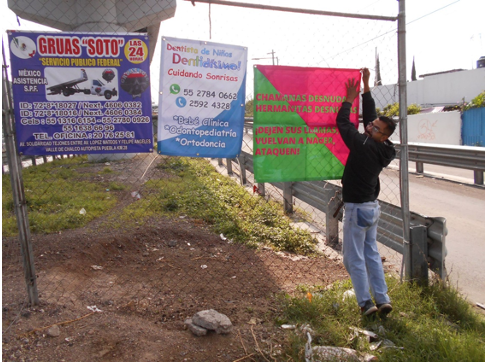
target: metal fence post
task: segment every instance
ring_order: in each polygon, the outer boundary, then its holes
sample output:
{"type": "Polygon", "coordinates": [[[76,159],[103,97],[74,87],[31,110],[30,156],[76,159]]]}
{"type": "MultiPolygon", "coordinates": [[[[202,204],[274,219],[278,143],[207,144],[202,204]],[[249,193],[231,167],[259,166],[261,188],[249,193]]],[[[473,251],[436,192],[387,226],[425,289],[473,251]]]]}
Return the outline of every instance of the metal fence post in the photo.
{"type": "Polygon", "coordinates": [[[8,86],[8,78],[4,50],[2,46],[3,60],[2,88],[3,92],[2,98],[3,108],[5,115],[2,120],[9,171],[13,195],[13,200],[19,234],[19,239],[23,261],[25,279],[27,288],[28,300],[31,305],[35,305],[39,304],[37,285],[30,231],[22,174],[22,167],[21,160],[17,152],[14,130],[13,109],[11,105],[11,99],[10,90],[8,86]]]}
{"type": "Polygon", "coordinates": [[[231,158],[227,158],[226,161],[227,174],[229,175],[233,175],[232,164],[232,160],[231,158]]]}
{"type": "Polygon", "coordinates": [[[339,225],[338,220],[339,210],[336,214],[336,211],[340,205],[340,199],[334,196],[337,194],[334,190],[330,189],[325,191],[326,193],[325,199],[329,201],[327,206],[326,217],[326,240],[329,245],[336,245],[339,241],[339,225]]]}
{"type": "Polygon", "coordinates": [[[258,194],[263,197],[265,196],[265,183],[258,183],[258,194]]]}
{"type": "Polygon", "coordinates": [[[424,173],[424,164],[421,162],[416,162],[416,172],[422,174],[424,173]]]}
{"type": "Polygon", "coordinates": [[[242,154],[241,153],[238,157],[238,159],[240,167],[240,181],[242,186],[244,186],[247,182],[247,178],[245,165],[245,156],[242,154]]]}
{"type": "MultiPolygon", "coordinates": [[[[409,198],[408,150],[407,103],[406,57],[406,30],[405,7],[405,0],[399,0],[398,31],[398,45],[399,79],[399,121],[401,148],[400,149],[400,192],[403,226],[404,259],[403,262],[404,266],[410,265],[410,256],[409,229],[410,221],[409,198]]],[[[406,275],[406,279],[410,278],[410,275],[406,275]]],[[[405,270],[410,270],[410,268],[405,267],[405,270]]]]}
{"type": "Polygon", "coordinates": [[[483,185],[484,183],[484,171],[482,170],[474,170],[474,184],[479,185],[483,185]]]}
{"type": "Polygon", "coordinates": [[[428,284],[428,257],[427,228],[422,225],[417,226],[412,226],[410,229],[410,250],[411,268],[410,273],[411,279],[417,281],[419,284],[426,285],[428,284]]]}
{"type": "Polygon", "coordinates": [[[430,263],[430,269],[437,273],[442,278],[440,279],[445,280],[447,276],[445,265],[445,258],[447,255],[446,240],[446,236],[448,232],[446,224],[446,219],[442,217],[432,217],[427,219],[432,222],[427,229],[427,235],[429,240],[428,249],[428,260],[430,263]]]}
{"type": "Polygon", "coordinates": [[[293,205],[292,186],[292,182],[286,182],[283,184],[283,188],[284,208],[284,212],[288,214],[289,214],[293,213],[293,205]]]}

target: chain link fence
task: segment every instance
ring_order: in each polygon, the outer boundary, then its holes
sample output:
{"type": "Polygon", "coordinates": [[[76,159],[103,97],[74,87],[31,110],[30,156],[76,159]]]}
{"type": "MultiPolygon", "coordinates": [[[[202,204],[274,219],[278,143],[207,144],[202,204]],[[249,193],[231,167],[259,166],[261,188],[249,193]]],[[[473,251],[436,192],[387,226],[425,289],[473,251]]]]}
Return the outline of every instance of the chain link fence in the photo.
{"type": "MultiPolygon", "coordinates": [[[[20,185],[28,215],[39,304],[33,307],[26,291],[25,258],[19,241],[15,199],[12,195],[11,166],[3,165],[3,209],[2,277],[4,356],[9,360],[33,360],[40,349],[56,348],[51,357],[67,358],[71,346],[82,348],[98,327],[105,335],[119,333],[125,350],[140,352],[141,347],[127,335],[138,328],[151,332],[154,327],[166,326],[170,330],[182,330],[184,319],[203,309],[214,309],[226,314],[239,329],[240,342],[234,340],[233,352],[217,360],[230,360],[252,352],[244,347],[254,343],[253,327],[259,341],[271,349],[271,339],[265,336],[269,316],[275,308],[275,295],[323,287],[348,277],[340,259],[341,222],[338,226],[339,241],[326,239],[326,213],[297,197],[293,198],[292,215],[283,216],[285,199],[282,185],[257,185],[249,168],[244,172],[240,160],[187,160],[159,155],[155,152],[112,159],[108,155],[92,163],[86,155],[68,155],[24,160],[20,185]],[[277,237],[262,235],[244,243],[228,236],[247,216],[243,210],[230,225],[215,225],[213,213],[232,213],[225,204],[244,210],[266,210],[289,220],[294,229],[302,228],[313,241],[313,252],[297,251],[277,237]],[[65,321],[66,340],[59,345],[42,339],[49,327],[65,321]],[[245,207],[232,204],[231,197],[222,191],[235,182],[245,187],[245,207]],[[219,177],[208,176],[207,165],[223,174],[219,177]],[[24,339],[24,347],[12,345],[19,337],[24,339]],[[199,209],[208,204],[206,214],[190,211],[199,209]],[[215,188],[200,180],[207,176],[215,188]],[[87,320],[97,317],[95,328],[87,320]],[[183,186],[185,194],[180,191],[180,183],[189,183],[183,186]],[[185,202],[192,206],[183,208],[185,202]]],[[[62,25],[64,30],[126,33],[136,31],[148,32],[154,61],[151,66],[152,94],[157,94],[160,49],[154,46],[156,37],[167,35],[248,46],[247,99],[247,119],[242,147],[244,153],[252,154],[254,133],[251,125],[253,94],[253,66],[257,64],[336,68],[370,68],[375,82],[372,92],[382,108],[395,97],[378,84],[398,83],[397,21],[379,19],[339,17],[311,13],[232,7],[185,2],[179,3],[175,17],[160,25],[148,25],[135,19],[138,10],[168,19],[175,11],[175,1],[146,3],[138,9],[127,3],[117,2],[115,8],[100,1],[100,8],[50,8],[48,4],[32,2],[23,14],[33,19],[51,18],[47,25],[61,27],[52,14],[80,12],[80,18],[97,19],[91,24],[68,28],[62,25]],[[183,29],[189,22],[194,26],[180,35],[175,29],[183,29]],[[228,29],[240,29],[236,36],[228,29]]],[[[381,202],[400,207],[399,158],[381,173],[381,202]]],[[[332,193],[328,210],[335,210],[340,198],[340,180],[330,180],[317,186],[332,193]]],[[[401,254],[382,245],[381,252],[389,271],[400,270],[401,254]]],[[[3,101],[4,139],[14,138],[15,134],[5,134],[7,122],[13,126],[12,100],[3,101]]],[[[121,347],[111,347],[106,355],[102,347],[89,345],[105,360],[121,360],[121,347]]],[[[358,9],[386,17],[385,11],[396,15],[396,9],[358,9]]],[[[168,360],[169,352],[160,351],[159,360],[168,360]]],[[[257,219],[249,222],[255,225],[271,222],[257,219]]]]}

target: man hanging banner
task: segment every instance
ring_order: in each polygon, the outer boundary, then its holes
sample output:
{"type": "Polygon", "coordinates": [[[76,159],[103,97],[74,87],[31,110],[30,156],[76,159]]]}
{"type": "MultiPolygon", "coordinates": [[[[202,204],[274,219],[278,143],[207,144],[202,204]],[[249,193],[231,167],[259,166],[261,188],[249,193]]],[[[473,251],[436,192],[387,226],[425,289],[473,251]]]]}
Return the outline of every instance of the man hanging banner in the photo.
{"type": "MultiPolygon", "coordinates": [[[[360,81],[360,71],[356,69],[335,69],[256,65],[254,69],[254,126],[253,131],[254,173],[257,182],[281,182],[330,179],[340,179],[342,175],[349,151],[342,139],[336,125],[336,116],[346,95],[345,82],[352,77],[360,81]]],[[[351,111],[351,121],[358,127],[359,98],[354,101],[351,111]]]]}
{"type": "Polygon", "coordinates": [[[93,33],[25,32],[9,31],[9,40],[14,106],[18,147],[20,153],[28,155],[129,153],[153,152],[153,135],[149,71],[148,36],[143,34],[97,34],[93,33]]]}
{"type": "Polygon", "coordinates": [[[243,134],[245,103],[247,48],[231,45],[183,39],[163,37],[162,44],[160,89],[159,93],[158,153],[168,155],[195,157],[234,158],[240,153],[243,134]]]}

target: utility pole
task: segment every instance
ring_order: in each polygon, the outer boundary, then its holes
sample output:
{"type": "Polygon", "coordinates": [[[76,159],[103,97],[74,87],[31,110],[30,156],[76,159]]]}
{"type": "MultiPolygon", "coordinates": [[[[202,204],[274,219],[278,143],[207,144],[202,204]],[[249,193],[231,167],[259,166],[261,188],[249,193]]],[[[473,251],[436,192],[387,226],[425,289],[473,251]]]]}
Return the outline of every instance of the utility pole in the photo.
{"type": "Polygon", "coordinates": [[[272,54],[272,65],[275,65],[275,59],[274,54],[275,56],[275,52],[272,48],[272,51],[269,53],[266,54],[272,54]]]}
{"type": "Polygon", "coordinates": [[[275,59],[278,66],[279,64],[278,57],[275,57],[275,52],[272,48],[272,51],[269,53],[266,54],[271,54],[272,56],[271,58],[267,57],[261,58],[253,58],[250,60],[259,60],[268,59],[272,59],[272,65],[275,65],[275,59]]]}

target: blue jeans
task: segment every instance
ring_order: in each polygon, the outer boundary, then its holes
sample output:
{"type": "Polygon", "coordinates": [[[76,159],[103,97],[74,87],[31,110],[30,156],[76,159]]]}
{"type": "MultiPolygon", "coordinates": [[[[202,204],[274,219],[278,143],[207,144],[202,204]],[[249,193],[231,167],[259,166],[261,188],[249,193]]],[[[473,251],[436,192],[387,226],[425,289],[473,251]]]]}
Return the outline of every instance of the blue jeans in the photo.
{"type": "Polygon", "coordinates": [[[377,244],[376,240],[378,220],[380,215],[380,207],[377,200],[373,202],[357,203],[345,203],[345,208],[343,224],[343,262],[351,278],[358,304],[362,308],[367,300],[371,300],[370,288],[376,304],[390,303],[390,299],[387,293],[388,289],[385,281],[383,268],[381,258],[377,248],[377,244]]]}

